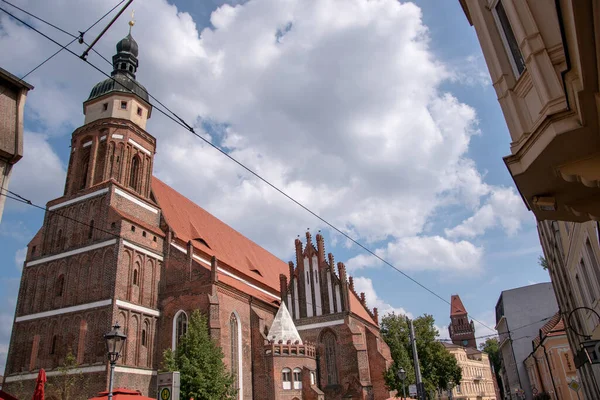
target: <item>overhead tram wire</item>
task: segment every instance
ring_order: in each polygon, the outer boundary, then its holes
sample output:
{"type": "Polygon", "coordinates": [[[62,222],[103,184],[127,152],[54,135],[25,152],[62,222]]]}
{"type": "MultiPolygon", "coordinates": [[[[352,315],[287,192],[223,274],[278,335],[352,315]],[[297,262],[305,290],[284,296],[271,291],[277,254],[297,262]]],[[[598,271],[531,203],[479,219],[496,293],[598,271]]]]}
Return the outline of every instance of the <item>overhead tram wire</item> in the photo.
{"type": "MultiPolygon", "coordinates": [[[[24,75],[18,79],[20,83],[23,83],[24,79],[53,58],[77,40],[78,40],[82,43],[86,43],[83,39],[85,34],[119,6],[127,0],[122,0],[110,10],[101,17],[89,27],[85,30],[78,36],[66,31],[47,21],[30,13],[23,9],[13,4],[6,0],[1,0],[1,1],[38,20],[48,25],[73,38],[70,42],[63,46],[58,50],[24,75]]],[[[0,95],[4,94],[4,92],[8,89],[6,88],[0,92],[0,95]]]]}
{"type": "MultiPolygon", "coordinates": [[[[156,110],[197,137],[245,170],[313,216],[338,233],[362,249],[415,284],[447,304],[452,305],[449,301],[392,264],[346,233],[292,197],[250,168],[230,155],[225,151],[199,134],[195,132],[194,128],[152,95],[147,92],[150,98],[155,101],[168,111],[165,111],[158,107],[154,106],[156,110]]],[[[64,50],[70,53],[78,59],[83,61],[128,91],[132,92],[132,89],[127,88],[111,76],[92,63],[88,60],[82,60],[78,54],[65,47],[64,50]]],[[[0,7],[0,11],[4,12],[23,24],[57,45],[63,47],[60,43],[45,34],[21,19],[4,9],[0,7]]],[[[493,330],[493,329],[475,318],[470,318],[487,329],[493,330]]]]}

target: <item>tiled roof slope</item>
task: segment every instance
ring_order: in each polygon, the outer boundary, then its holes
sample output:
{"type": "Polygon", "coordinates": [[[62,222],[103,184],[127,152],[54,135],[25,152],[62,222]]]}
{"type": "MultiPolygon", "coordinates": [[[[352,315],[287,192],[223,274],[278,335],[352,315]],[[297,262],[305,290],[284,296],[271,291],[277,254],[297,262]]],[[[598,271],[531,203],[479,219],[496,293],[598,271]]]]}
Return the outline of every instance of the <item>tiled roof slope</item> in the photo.
{"type": "MultiPolygon", "coordinates": [[[[565,327],[560,312],[558,312],[547,322],[542,326],[541,330],[543,338],[565,334],[565,327]]],[[[535,348],[540,344],[540,339],[539,335],[533,340],[535,348]]]]}
{"type": "Polygon", "coordinates": [[[225,263],[245,275],[271,288],[275,293],[279,293],[279,274],[287,275],[289,270],[288,264],[244,236],[155,177],[152,178],[152,191],[167,223],[179,239],[185,242],[192,240],[195,247],[225,263]],[[200,238],[207,244],[208,248],[198,240],[200,238]]]}
{"type": "Polygon", "coordinates": [[[466,309],[463,304],[459,296],[457,295],[452,295],[451,300],[451,316],[456,315],[467,314],[466,309]]]}
{"type": "Polygon", "coordinates": [[[377,322],[374,319],[367,311],[355,293],[351,289],[349,292],[349,297],[350,311],[358,316],[364,320],[369,322],[375,325],[378,326],[377,322]]]}

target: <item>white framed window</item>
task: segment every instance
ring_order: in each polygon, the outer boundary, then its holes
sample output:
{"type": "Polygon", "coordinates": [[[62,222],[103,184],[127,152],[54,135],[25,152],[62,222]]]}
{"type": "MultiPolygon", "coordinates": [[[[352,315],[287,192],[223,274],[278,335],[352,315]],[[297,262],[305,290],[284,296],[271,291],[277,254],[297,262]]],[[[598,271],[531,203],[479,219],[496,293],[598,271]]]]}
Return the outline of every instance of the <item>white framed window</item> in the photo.
{"type": "Polygon", "coordinates": [[[315,385],[316,383],[316,379],[315,372],[311,371],[310,374],[310,379],[311,385],[315,385]]]}
{"type": "Polygon", "coordinates": [[[516,78],[520,77],[526,67],[526,65],[521,53],[520,48],[503,5],[502,0],[498,0],[492,8],[492,13],[496,22],[506,52],[516,78]]]}
{"type": "Polygon", "coordinates": [[[283,389],[286,390],[290,390],[291,388],[291,370],[288,368],[284,368],[282,371],[282,377],[283,389]]]}
{"type": "Polygon", "coordinates": [[[179,310],[175,315],[173,319],[172,342],[172,350],[176,350],[179,343],[180,338],[187,333],[188,320],[188,316],[183,310],[179,310]]]}
{"type": "Polygon", "coordinates": [[[300,368],[295,368],[293,371],[293,385],[294,389],[302,389],[302,381],[301,372],[300,368]]]}

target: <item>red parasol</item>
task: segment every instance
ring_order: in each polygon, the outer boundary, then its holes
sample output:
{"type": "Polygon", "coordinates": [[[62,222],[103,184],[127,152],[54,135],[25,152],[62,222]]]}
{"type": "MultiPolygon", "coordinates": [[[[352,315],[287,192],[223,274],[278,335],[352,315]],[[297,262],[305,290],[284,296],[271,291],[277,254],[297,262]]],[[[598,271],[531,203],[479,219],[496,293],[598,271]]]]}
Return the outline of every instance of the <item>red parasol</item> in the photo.
{"type": "Polygon", "coordinates": [[[32,400],[44,400],[44,396],[45,384],[47,380],[45,371],[44,369],[40,369],[38,375],[36,383],[35,391],[34,391],[32,400]]]}

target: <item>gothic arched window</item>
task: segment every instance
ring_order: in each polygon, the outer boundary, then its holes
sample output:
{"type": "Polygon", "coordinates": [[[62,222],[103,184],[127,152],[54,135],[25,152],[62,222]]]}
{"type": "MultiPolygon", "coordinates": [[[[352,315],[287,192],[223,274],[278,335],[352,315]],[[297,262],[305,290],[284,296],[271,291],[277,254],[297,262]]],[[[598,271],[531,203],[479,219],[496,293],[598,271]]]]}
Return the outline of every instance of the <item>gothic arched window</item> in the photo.
{"type": "Polygon", "coordinates": [[[135,190],[137,191],[138,189],[139,179],[140,161],[139,159],[136,155],[132,160],[131,164],[130,173],[129,186],[135,190]]]}
{"type": "Polygon", "coordinates": [[[331,332],[326,332],[323,336],[322,341],[324,345],[325,349],[326,372],[327,374],[327,385],[333,385],[338,384],[337,356],[336,355],[336,340],[335,335],[331,332]]]}
{"type": "Polygon", "coordinates": [[[141,342],[142,346],[146,346],[147,344],[147,324],[146,322],[142,331],[141,338],[141,342]]]}
{"type": "Polygon", "coordinates": [[[294,389],[302,389],[301,369],[299,368],[295,368],[293,371],[293,385],[294,389]]]}
{"type": "Polygon", "coordinates": [[[88,235],[88,239],[90,239],[90,241],[93,237],[94,229],[94,222],[93,218],[90,222],[89,226],[88,235]]]}
{"type": "Polygon", "coordinates": [[[133,285],[138,285],[138,279],[139,281],[138,274],[139,276],[138,271],[136,268],[133,272],[133,285]]]}
{"type": "Polygon", "coordinates": [[[90,159],[90,154],[89,147],[84,150],[83,149],[84,154],[82,158],[81,167],[81,172],[80,179],[79,190],[85,189],[87,182],[87,178],[90,159]]]}
{"type": "Polygon", "coordinates": [[[231,373],[234,378],[234,384],[236,389],[240,389],[239,380],[240,382],[239,375],[239,363],[240,365],[239,359],[240,355],[239,348],[239,337],[238,333],[239,329],[239,322],[235,314],[233,312],[230,317],[230,332],[231,344],[230,342],[231,350],[231,373]]]}
{"type": "Polygon", "coordinates": [[[180,338],[187,333],[188,320],[187,315],[182,309],[175,314],[173,325],[173,339],[172,344],[173,350],[177,350],[176,349],[179,343],[180,338]]]}

